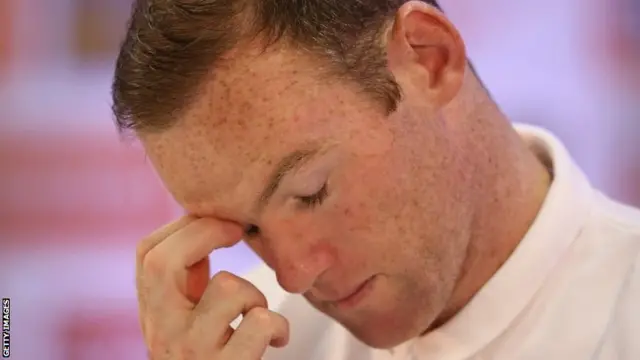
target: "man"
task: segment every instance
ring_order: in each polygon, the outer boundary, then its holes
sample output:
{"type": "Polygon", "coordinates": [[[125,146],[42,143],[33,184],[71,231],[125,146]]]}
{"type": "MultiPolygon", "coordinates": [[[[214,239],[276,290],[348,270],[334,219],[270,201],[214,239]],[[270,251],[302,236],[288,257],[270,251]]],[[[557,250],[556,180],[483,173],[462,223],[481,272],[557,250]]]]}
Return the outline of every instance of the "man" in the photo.
{"type": "Polygon", "coordinates": [[[152,359],[563,359],[640,359],[640,309],[640,212],[612,201],[593,189],[556,138],[543,130],[526,127],[514,129],[489,96],[467,61],[464,44],[454,26],[433,2],[377,0],[138,0],[117,64],[113,87],[114,109],[120,130],[134,130],[171,194],[190,214],[142,239],[136,256],[142,329],[152,359]],[[208,254],[218,248],[232,246],[242,238],[260,256],[289,295],[273,308],[256,285],[273,292],[268,284],[256,284],[224,271],[209,278],[208,254]],[[240,314],[243,318],[237,327],[229,326],[240,314]]]}

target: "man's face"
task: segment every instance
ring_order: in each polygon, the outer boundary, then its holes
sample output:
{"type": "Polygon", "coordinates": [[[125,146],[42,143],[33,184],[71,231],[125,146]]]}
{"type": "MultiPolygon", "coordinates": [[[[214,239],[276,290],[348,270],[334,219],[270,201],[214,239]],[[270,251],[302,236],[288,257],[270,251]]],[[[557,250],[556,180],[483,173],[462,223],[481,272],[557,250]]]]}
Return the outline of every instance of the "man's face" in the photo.
{"type": "Polygon", "coordinates": [[[346,82],[320,80],[311,64],[292,52],[275,50],[267,53],[238,56],[232,64],[220,68],[204,92],[175,127],[157,134],[140,136],[149,156],[173,196],[189,213],[234,221],[251,230],[244,240],[275,272],[282,287],[289,292],[300,293],[316,308],[336,319],[364,342],[374,347],[390,347],[419,334],[440,314],[449,299],[461,266],[468,239],[468,215],[460,184],[464,179],[450,128],[427,101],[407,92],[397,112],[390,116],[377,104],[346,82]],[[367,279],[372,279],[359,301],[337,302],[353,292],[367,279]]]}

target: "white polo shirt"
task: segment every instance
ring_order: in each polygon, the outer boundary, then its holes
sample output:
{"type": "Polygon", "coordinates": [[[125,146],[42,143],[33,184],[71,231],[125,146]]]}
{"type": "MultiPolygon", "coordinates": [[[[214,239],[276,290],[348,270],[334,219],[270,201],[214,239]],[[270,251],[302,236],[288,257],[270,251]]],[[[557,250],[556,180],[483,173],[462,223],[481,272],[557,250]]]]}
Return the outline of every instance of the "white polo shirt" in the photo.
{"type": "Polygon", "coordinates": [[[339,324],[311,307],[300,295],[288,295],[278,285],[273,273],[264,266],[245,277],[264,292],[272,307],[288,319],[291,326],[290,343],[285,349],[268,349],[265,360],[493,360],[640,360],[640,211],[617,203],[592,188],[559,140],[544,130],[535,127],[518,125],[517,130],[553,171],[553,182],[540,212],[531,228],[508,260],[462,311],[440,328],[422,337],[411,340],[391,350],[378,350],[369,348],[357,340],[339,324]]]}

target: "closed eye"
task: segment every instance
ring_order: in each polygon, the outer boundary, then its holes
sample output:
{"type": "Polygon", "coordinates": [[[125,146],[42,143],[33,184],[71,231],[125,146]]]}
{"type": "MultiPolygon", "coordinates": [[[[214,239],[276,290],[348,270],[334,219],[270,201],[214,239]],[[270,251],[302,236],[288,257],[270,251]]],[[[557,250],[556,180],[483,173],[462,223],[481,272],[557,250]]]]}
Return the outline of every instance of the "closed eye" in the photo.
{"type": "Polygon", "coordinates": [[[321,189],[313,195],[307,196],[298,196],[297,198],[299,201],[301,206],[305,208],[313,208],[319,205],[321,205],[328,195],[328,187],[326,182],[321,189]]]}

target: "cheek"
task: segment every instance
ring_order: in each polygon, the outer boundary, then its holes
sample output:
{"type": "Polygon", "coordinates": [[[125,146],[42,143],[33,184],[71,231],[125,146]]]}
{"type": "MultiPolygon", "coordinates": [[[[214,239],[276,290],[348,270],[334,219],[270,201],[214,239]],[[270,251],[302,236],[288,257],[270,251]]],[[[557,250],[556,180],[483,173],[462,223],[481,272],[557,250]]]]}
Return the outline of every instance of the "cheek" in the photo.
{"type": "Polygon", "coordinates": [[[334,243],[344,257],[352,261],[366,253],[365,249],[373,251],[370,245],[379,242],[381,235],[380,228],[381,224],[376,212],[375,202],[371,195],[366,196],[366,192],[362,188],[347,192],[336,198],[335,204],[327,210],[321,227],[330,232],[328,236],[334,243]]]}
{"type": "Polygon", "coordinates": [[[397,214],[400,195],[398,191],[398,184],[394,184],[393,178],[373,168],[354,170],[342,183],[346,184],[340,188],[336,198],[336,207],[333,212],[335,222],[342,222],[345,228],[352,232],[376,232],[380,236],[385,223],[391,219],[397,214]]]}
{"type": "Polygon", "coordinates": [[[351,188],[351,185],[339,188],[333,195],[333,198],[323,212],[322,218],[320,220],[321,226],[331,232],[331,238],[335,239],[339,245],[345,246],[357,240],[361,233],[366,231],[370,223],[370,218],[367,209],[366,198],[360,193],[351,188]]]}
{"type": "Polygon", "coordinates": [[[423,223],[415,215],[423,213],[420,209],[413,206],[414,202],[411,196],[410,185],[407,180],[387,170],[384,164],[367,164],[370,166],[358,168],[352,167],[348,178],[341,181],[342,186],[336,194],[336,202],[335,207],[331,212],[329,228],[340,229],[342,233],[337,235],[342,241],[341,252],[346,253],[347,257],[364,261],[384,263],[394,262],[396,258],[401,258],[402,249],[413,248],[406,242],[417,237],[414,228],[417,223],[423,223]]]}

